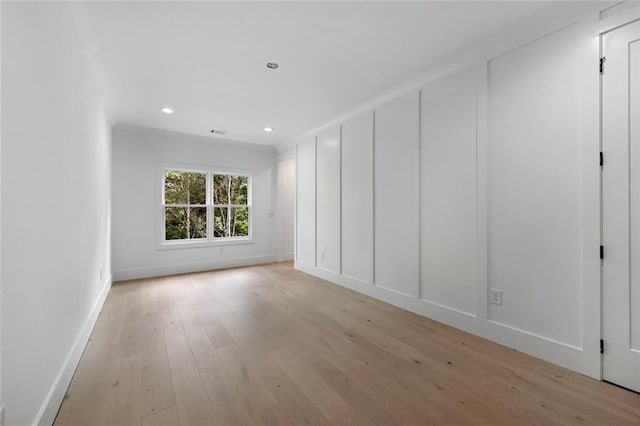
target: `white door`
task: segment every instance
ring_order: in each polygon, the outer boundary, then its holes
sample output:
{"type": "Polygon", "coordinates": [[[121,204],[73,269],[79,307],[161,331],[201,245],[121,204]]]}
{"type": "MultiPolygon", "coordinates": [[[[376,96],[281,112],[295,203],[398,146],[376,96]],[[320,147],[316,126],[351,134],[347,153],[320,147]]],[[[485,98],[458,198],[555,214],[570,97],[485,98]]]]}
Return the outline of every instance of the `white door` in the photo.
{"type": "Polygon", "coordinates": [[[640,21],[603,35],[603,54],[605,58],[602,80],[602,144],[604,163],[602,172],[603,224],[604,259],[603,264],[603,338],[604,342],[603,365],[603,379],[640,392],[640,21]]]}

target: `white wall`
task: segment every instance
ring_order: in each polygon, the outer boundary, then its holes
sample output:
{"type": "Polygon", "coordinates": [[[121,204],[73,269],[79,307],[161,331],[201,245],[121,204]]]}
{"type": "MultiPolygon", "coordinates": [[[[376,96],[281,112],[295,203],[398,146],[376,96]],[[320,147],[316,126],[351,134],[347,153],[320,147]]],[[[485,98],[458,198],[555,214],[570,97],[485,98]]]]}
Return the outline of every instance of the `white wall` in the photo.
{"type": "Polygon", "coordinates": [[[277,214],[276,241],[278,248],[278,261],[286,261],[293,260],[294,256],[295,216],[295,151],[292,155],[279,160],[277,168],[277,214]]]}
{"type": "Polygon", "coordinates": [[[472,70],[466,70],[424,88],[421,92],[421,209],[421,279],[420,292],[421,298],[473,315],[477,314],[475,285],[476,267],[476,149],[477,116],[476,73],[472,70]]]}
{"type": "Polygon", "coordinates": [[[273,235],[276,181],[276,163],[275,152],[272,147],[225,141],[173,132],[133,126],[116,126],[113,131],[113,207],[112,211],[113,231],[113,267],[115,280],[120,280],[252,264],[276,261],[276,252],[273,235]],[[218,246],[167,248],[160,247],[162,227],[160,212],[161,208],[162,167],[171,165],[186,167],[193,166],[213,169],[246,172],[252,174],[252,189],[253,241],[249,243],[230,243],[218,246]]]}
{"type": "Polygon", "coordinates": [[[316,212],[316,266],[336,273],[340,272],[340,143],[340,126],[332,126],[319,133],[317,137],[316,164],[316,200],[318,205],[323,207],[316,212]]]}
{"type": "Polygon", "coordinates": [[[488,282],[490,287],[502,290],[504,305],[490,305],[489,316],[491,320],[534,333],[577,347],[581,346],[582,297],[581,280],[582,243],[581,232],[582,141],[581,92],[583,86],[580,78],[584,55],[579,27],[573,26],[490,60],[488,64],[488,162],[487,166],[488,258],[488,282]],[[552,72],[539,59],[543,57],[553,65],[552,72]]]}
{"type": "Polygon", "coordinates": [[[373,131],[373,112],[369,111],[345,121],[342,125],[341,173],[342,177],[341,225],[342,235],[341,243],[342,267],[342,274],[367,283],[371,283],[373,274],[373,131]]]}
{"type": "Polygon", "coordinates": [[[418,95],[416,92],[403,95],[375,109],[374,144],[374,284],[406,295],[417,296],[418,273],[418,163],[418,140],[419,120],[418,95]]]}
{"type": "Polygon", "coordinates": [[[296,249],[295,258],[296,264],[304,264],[315,267],[316,265],[316,140],[315,136],[296,146],[296,249]]]}
{"type": "MultiPolygon", "coordinates": [[[[342,127],[342,157],[322,160],[342,164],[342,221],[338,229],[341,235],[323,238],[342,238],[343,261],[362,255],[357,264],[367,265],[367,241],[373,241],[374,277],[348,272],[331,272],[297,260],[296,268],[599,379],[598,327],[599,310],[586,314],[584,306],[594,306],[599,293],[597,246],[599,242],[597,165],[598,131],[597,31],[600,25],[597,11],[543,27],[521,28],[425,72],[421,86],[414,80],[407,87],[353,109],[354,113],[337,119],[326,128],[342,127]],[[354,144],[353,123],[367,121],[374,110],[373,132],[361,132],[354,144]],[[367,224],[370,216],[365,208],[371,190],[374,200],[374,227],[356,225],[358,216],[367,224]],[[489,304],[489,289],[502,290],[503,305],[489,304]],[[363,198],[351,204],[343,194],[354,194],[360,187],[363,198]],[[373,170],[374,187],[368,186],[367,170],[373,170]]],[[[298,204],[298,246],[305,243],[300,236],[310,234],[318,219],[335,207],[324,204],[319,196],[316,208],[302,210],[298,204]]],[[[322,129],[297,142],[298,164],[314,164],[314,135],[322,135],[322,129]]],[[[310,199],[313,186],[310,180],[302,192],[310,199]]]]}
{"type": "Polygon", "coordinates": [[[7,425],[25,425],[34,422],[51,423],[61,402],[110,284],[110,126],[104,114],[102,86],[75,22],[74,5],[58,3],[3,3],[2,8],[2,219],[2,385],[7,425]]]}

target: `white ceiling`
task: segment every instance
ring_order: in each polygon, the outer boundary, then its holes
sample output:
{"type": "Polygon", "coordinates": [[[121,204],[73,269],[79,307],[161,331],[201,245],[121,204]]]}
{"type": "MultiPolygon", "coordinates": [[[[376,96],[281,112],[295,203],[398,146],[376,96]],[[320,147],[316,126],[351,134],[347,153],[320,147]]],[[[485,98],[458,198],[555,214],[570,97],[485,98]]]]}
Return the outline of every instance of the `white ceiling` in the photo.
{"type": "Polygon", "coordinates": [[[134,124],[209,136],[211,128],[227,130],[225,138],[257,143],[276,144],[302,133],[386,89],[421,72],[454,53],[553,6],[551,2],[332,3],[328,2],[306,3],[247,3],[114,2],[86,4],[86,17],[107,81],[111,114],[116,122],[134,124]],[[268,61],[278,62],[281,66],[276,72],[265,68],[268,61]],[[168,105],[176,111],[173,115],[164,115],[159,109],[168,105]],[[267,125],[275,129],[271,134],[262,131],[267,125]]]}

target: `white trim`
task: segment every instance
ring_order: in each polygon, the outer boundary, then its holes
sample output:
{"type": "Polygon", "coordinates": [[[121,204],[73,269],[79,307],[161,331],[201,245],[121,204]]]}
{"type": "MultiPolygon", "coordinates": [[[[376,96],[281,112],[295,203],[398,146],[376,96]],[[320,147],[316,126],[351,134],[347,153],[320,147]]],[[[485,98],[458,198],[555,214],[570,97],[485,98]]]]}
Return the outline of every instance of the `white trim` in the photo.
{"type": "Polygon", "coordinates": [[[372,191],[371,206],[372,212],[371,259],[371,278],[369,283],[372,287],[376,285],[376,226],[376,178],[375,168],[376,160],[376,114],[375,110],[372,110],[372,162],[371,166],[372,180],[372,191]]]}
{"type": "Polygon", "coordinates": [[[318,267],[318,198],[317,194],[318,184],[318,163],[317,159],[318,145],[318,137],[314,135],[314,198],[315,196],[314,203],[314,266],[318,267]]]}
{"type": "Polygon", "coordinates": [[[111,288],[112,282],[112,276],[109,276],[104,283],[96,301],[79,332],[71,348],[37,414],[32,425],[49,425],[53,423],[78,365],[85,348],[88,342],[98,317],[111,288]]]}
{"type": "Polygon", "coordinates": [[[299,172],[298,173],[299,167],[298,146],[296,143],[295,148],[295,178],[294,201],[295,208],[294,215],[294,260],[298,260],[298,210],[299,212],[298,204],[299,172]]]}
{"type": "MultiPolygon", "coordinates": [[[[627,9],[622,9],[608,17],[603,19],[598,23],[596,36],[600,35],[631,23],[636,20],[640,20],[640,5],[631,6],[631,2],[627,4],[627,9]]],[[[617,6],[622,5],[619,2],[618,4],[608,9],[612,9],[617,6]]]]}
{"type": "Polygon", "coordinates": [[[415,197],[413,204],[412,202],[415,223],[417,232],[415,240],[413,242],[415,250],[415,260],[417,267],[417,274],[412,291],[412,296],[421,300],[422,284],[422,260],[421,256],[422,244],[421,226],[422,204],[422,184],[421,180],[422,166],[421,152],[422,148],[421,131],[422,133],[421,122],[422,118],[421,89],[417,89],[414,94],[414,100],[417,113],[417,121],[415,129],[415,142],[416,156],[414,159],[415,173],[415,183],[412,189],[415,197]]]}
{"type": "Polygon", "coordinates": [[[327,272],[335,273],[339,273],[337,272],[332,270],[325,267],[319,266],[317,266],[317,269],[327,272]]]}
{"type": "Polygon", "coordinates": [[[278,261],[287,262],[285,261],[290,261],[294,260],[294,252],[292,251],[290,252],[285,252],[282,258],[282,260],[279,259],[278,261]]]}
{"type": "Polygon", "coordinates": [[[476,248],[476,289],[475,300],[477,316],[482,319],[488,319],[488,199],[488,110],[487,106],[488,94],[488,61],[482,61],[476,68],[477,77],[476,82],[476,234],[475,238],[476,248]]]}
{"type": "Polygon", "coordinates": [[[339,250],[338,257],[339,263],[338,270],[341,275],[343,272],[343,126],[341,123],[339,126],[339,219],[339,250]]]}
{"type": "Polygon", "coordinates": [[[315,266],[314,265],[307,262],[302,261],[294,260],[294,267],[295,269],[306,270],[303,268],[315,268],[315,266]]]}
{"type": "Polygon", "coordinates": [[[114,281],[120,281],[171,275],[220,269],[271,263],[277,262],[277,257],[271,253],[267,255],[263,255],[244,257],[239,257],[201,262],[171,265],[160,265],[125,269],[113,272],[114,281]]]}
{"type": "Polygon", "coordinates": [[[407,293],[388,287],[384,285],[378,284],[377,287],[381,289],[383,289],[389,292],[399,295],[411,298],[415,298],[415,296],[411,294],[407,293]]]}
{"type": "Polygon", "coordinates": [[[113,130],[118,131],[122,130],[131,133],[150,135],[156,135],[163,139],[170,139],[183,141],[189,139],[201,143],[208,143],[224,145],[238,149],[260,150],[270,152],[276,155],[276,145],[270,144],[256,143],[228,138],[223,138],[207,135],[209,134],[189,133],[172,130],[149,127],[141,125],[118,122],[113,123],[113,130]]]}
{"type": "Polygon", "coordinates": [[[243,176],[252,176],[256,173],[254,169],[230,168],[214,165],[216,164],[198,164],[173,162],[160,161],[156,163],[158,170],[174,170],[190,172],[202,172],[200,173],[212,172],[215,174],[243,176]]]}
{"type": "Polygon", "coordinates": [[[378,286],[371,286],[359,281],[311,266],[300,262],[295,262],[295,268],[308,274],[407,310],[428,318],[451,326],[474,335],[493,341],[566,368],[576,371],[580,371],[582,366],[583,352],[580,348],[542,336],[492,321],[487,321],[429,301],[414,298],[410,296],[378,286]]]}
{"type": "Polygon", "coordinates": [[[423,206],[423,184],[422,180],[423,176],[422,155],[423,154],[422,139],[423,132],[422,125],[422,102],[423,88],[417,89],[417,154],[415,159],[417,168],[417,209],[417,242],[416,246],[417,258],[417,285],[414,292],[414,297],[418,299],[422,299],[423,270],[422,261],[423,248],[422,243],[423,238],[422,234],[423,228],[422,212],[423,206]]]}
{"type": "Polygon", "coordinates": [[[582,275],[581,279],[582,289],[582,327],[581,344],[583,352],[582,366],[578,371],[597,379],[602,380],[602,357],[600,353],[601,323],[601,266],[598,250],[601,238],[600,191],[600,169],[598,162],[600,148],[600,80],[599,67],[600,49],[599,36],[588,37],[592,28],[597,27],[600,14],[599,10],[584,20],[585,48],[588,52],[584,63],[580,67],[585,68],[583,94],[581,113],[582,131],[582,165],[581,169],[582,192],[581,196],[582,204],[582,275]]]}
{"type": "Polygon", "coordinates": [[[254,227],[252,202],[253,194],[253,172],[236,169],[229,169],[206,166],[183,165],[163,162],[157,165],[160,184],[160,213],[156,217],[156,227],[160,233],[156,238],[156,250],[178,249],[216,246],[237,245],[255,243],[253,225],[254,227]],[[206,178],[206,195],[205,204],[165,204],[165,177],[167,171],[204,174],[206,178]],[[199,238],[176,240],[166,240],[166,209],[171,207],[186,208],[205,208],[207,221],[206,226],[206,238],[199,238]],[[213,220],[216,208],[225,208],[229,209],[234,208],[248,208],[249,233],[247,236],[231,237],[214,237],[213,220]],[[214,175],[224,175],[246,177],[248,184],[246,205],[232,204],[213,204],[213,179],[214,175]]]}
{"type": "Polygon", "coordinates": [[[431,300],[425,299],[421,299],[422,301],[426,303],[442,309],[445,309],[455,313],[467,316],[473,318],[479,318],[476,314],[469,312],[440,303],[431,300]]]}
{"type": "Polygon", "coordinates": [[[359,278],[348,274],[341,274],[342,276],[346,278],[354,281],[357,282],[368,285],[371,285],[371,282],[366,280],[366,279],[359,278]]]}
{"type": "Polygon", "coordinates": [[[296,143],[291,143],[281,144],[276,146],[276,156],[278,161],[286,160],[288,159],[295,158],[297,152],[296,147],[296,143]]]}
{"type": "Polygon", "coordinates": [[[157,251],[166,250],[185,249],[192,248],[200,248],[222,246],[222,247],[227,246],[241,245],[256,244],[256,240],[249,237],[238,237],[236,238],[216,238],[215,240],[205,239],[198,239],[167,241],[163,242],[161,246],[156,248],[157,251]]]}

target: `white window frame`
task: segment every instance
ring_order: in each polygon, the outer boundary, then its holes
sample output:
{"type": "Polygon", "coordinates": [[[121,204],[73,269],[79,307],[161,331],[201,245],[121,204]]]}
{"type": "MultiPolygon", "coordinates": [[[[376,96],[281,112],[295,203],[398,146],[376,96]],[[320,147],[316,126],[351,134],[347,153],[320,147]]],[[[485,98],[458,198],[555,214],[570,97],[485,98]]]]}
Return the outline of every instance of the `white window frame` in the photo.
{"type": "Polygon", "coordinates": [[[159,249],[166,249],[246,244],[254,243],[252,194],[253,180],[253,174],[246,171],[232,171],[215,168],[209,168],[163,165],[160,169],[160,193],[159,236],[159,249]],[[206,204],[190,204],[165,204],[165,176],[167,171],[172,171],[188,173],[206,174],[206,204]],[[166,240],[166,207],[206,207],[206,238],[200,238],[176,240],[166,240]],[[248,208],[249,235],[238,237],[214,237],[214,229],[213,225],[214,211],[215,207],[232,207],[248,208]],[[224,175],[248,177],[247,205],[233,204],[213,204],[213,175],[224,175]]]}

